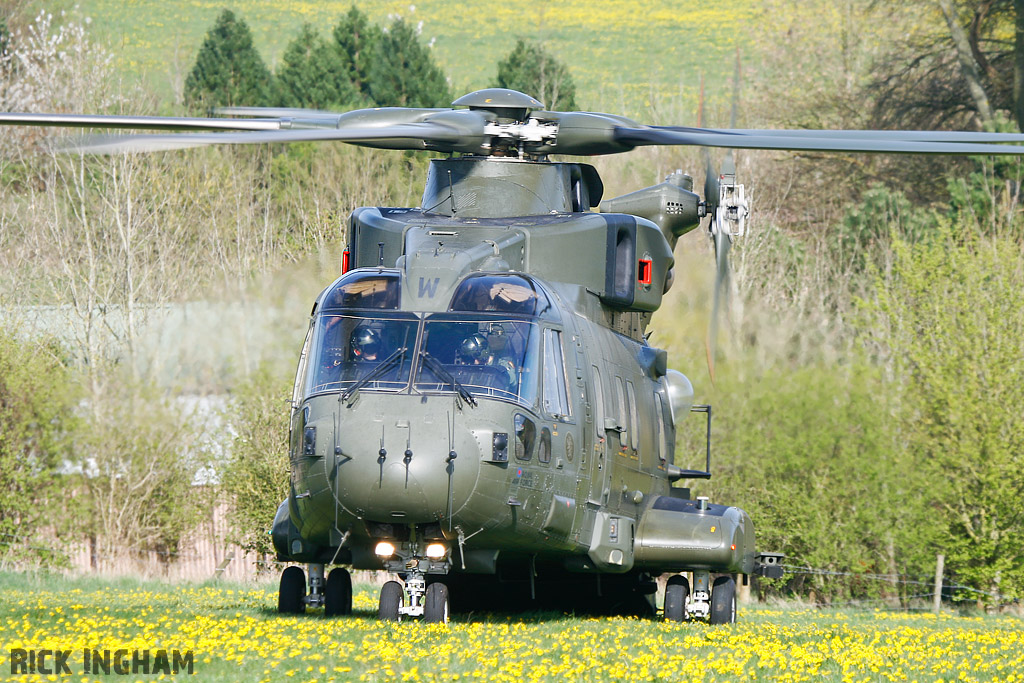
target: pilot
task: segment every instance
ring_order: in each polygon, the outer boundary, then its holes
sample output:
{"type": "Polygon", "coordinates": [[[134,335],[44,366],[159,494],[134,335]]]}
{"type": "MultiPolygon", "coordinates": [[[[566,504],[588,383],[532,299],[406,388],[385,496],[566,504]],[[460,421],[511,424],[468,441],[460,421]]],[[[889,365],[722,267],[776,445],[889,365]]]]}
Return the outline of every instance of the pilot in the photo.
{"type": "Polygon", "coordinates": [[[458,362],[467,365],[484,365],[504,370],[507,387],[498,387],[503,389],[515,387],[517,376],[515,365],[511,358],[495,353],[488,341],[488,337],[479,332],[475,332],[464,339],[459,346],[457,357],[458,362]]]}
{"type": "Polygon", "coordinates": [[[378,361],[383,345],[380,334],[377,331],[365,326],[360,326],[353,331],[350,341],[350,346],[353,358],[358,361],[373,362],[378,361]]]}
{"type": "Polygon", "coordinates": [[[476,332],[466,337],[461,343],[458,350],[457,359],[457,363],[468,365],[483,365],[487,364],[487,360],[490,356],[490,351],[487,339],[483,334],[476,332]]]}

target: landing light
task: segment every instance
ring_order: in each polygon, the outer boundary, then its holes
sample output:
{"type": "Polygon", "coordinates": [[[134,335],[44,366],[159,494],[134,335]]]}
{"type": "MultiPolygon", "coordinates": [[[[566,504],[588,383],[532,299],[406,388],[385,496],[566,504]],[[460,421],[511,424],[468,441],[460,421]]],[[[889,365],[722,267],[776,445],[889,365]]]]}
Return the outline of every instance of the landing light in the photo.
{"type": "Polygon", "coordinates": [[[436,560],[441,559],[446,555],[447,549],[443,544],[437,543],[427,545],[425,553],[428,558],[436,560]]]}
{"type": "Polygon", "coordinates": [[[375,548],[375,555],[382,557],[390,557],[395,553],[395,549],[394,545],[385,541],[382,541],[377,544],[375,548]]]}

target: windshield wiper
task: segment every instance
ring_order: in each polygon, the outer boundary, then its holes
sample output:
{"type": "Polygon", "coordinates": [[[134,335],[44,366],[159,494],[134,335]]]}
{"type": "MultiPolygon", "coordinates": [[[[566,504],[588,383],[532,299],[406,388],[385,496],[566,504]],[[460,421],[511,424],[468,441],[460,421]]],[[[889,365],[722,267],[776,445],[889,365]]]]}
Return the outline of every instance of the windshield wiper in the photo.
{"type": "Polygon", "coordinates": [[[365,386],[370,382],[380,377],[388,371],[397,362],[401,360],[407,350],[407,347],[401,347],[394,352],[385,359],[375,368],[367,373],[345,390],[341,397],[341,401],[346,401],[360,389],[365,386]]]}
{"type": "Polygon", "coordinates": [[[423,361],[434,373],[434,374],[453,387],[464,401],[475,407],[478,404],[472,394],[449,372],[445,369],[441,363],[425,351],[420,351],[420,357],[423,361]]]}

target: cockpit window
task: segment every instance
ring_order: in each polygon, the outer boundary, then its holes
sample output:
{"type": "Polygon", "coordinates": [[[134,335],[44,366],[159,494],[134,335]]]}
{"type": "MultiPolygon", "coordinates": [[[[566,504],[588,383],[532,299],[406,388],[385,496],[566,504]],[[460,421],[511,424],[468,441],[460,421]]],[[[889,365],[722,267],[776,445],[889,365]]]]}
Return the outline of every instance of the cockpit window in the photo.
{"type": "Polygon", "coordinates": [[[306,395],[328,391],[345,390],[360,382],[369,390],[398,391],[407,386],[413,358],[418,323],[418,319],[410,313],[353,315],[324,310],[317,319],[313,345],[310,354],[306,395]]]}
{"type": "Polygon", "coordinates": [[[320,307],[325,308],[375,309],[398,309],[400,301],[400,280],[397,271],[361,270],[351,271],[335,282],[323,296],[320,307]]]}
{"type": "Polygon", "coordinates": [[[536,403],[539,365],[539,330],[536,323],[487,315],[436,314],[425,319],[421,355],[427,358],[419,366],[415,388],[422,392],[466,390],[474,397],[484,396],[512,401],[531,408],[536,403]]]}
{"type": "Polygon", "coordinates": [[[466,277],[460,284],[454,295],[449,310],[454,311],[493,313],[539,317],[550,320],[557,320],[558,316],[546,292],[531,279],[521,275],[494,275],[480,274],[466,277]]]}

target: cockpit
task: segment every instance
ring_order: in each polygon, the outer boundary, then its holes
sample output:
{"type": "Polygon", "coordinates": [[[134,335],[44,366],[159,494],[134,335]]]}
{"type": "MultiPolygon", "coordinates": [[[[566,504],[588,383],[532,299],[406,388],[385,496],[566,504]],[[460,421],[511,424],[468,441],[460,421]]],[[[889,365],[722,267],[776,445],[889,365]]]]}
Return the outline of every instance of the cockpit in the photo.
{"type": "Polygon", "coordinates": [[[401,275],[398,270],[360,269],[344,275],[321,295],[304,349],[295,388],[295,401],[326,392],[339,392],[344,396],[359,391],[426,394],[455,393],[471,403],[482,397],[504,400],[533,409],[538,402],[543,366],[556,355],[558,371],[556,394],[566,396],[560,334],[549,326],[561,322],[548,292],[531,277],[515,274],[471,274],[456,287],[447,312],[425,314],[399,310],[401,275]],[[542,345],[552,346],[542,353],[542,345]]]}

